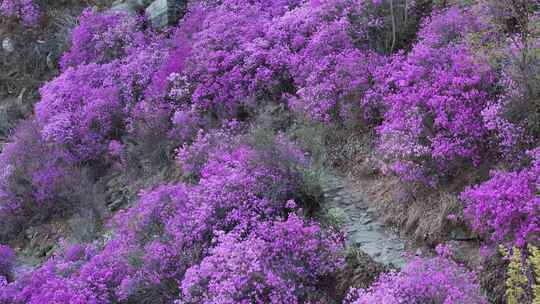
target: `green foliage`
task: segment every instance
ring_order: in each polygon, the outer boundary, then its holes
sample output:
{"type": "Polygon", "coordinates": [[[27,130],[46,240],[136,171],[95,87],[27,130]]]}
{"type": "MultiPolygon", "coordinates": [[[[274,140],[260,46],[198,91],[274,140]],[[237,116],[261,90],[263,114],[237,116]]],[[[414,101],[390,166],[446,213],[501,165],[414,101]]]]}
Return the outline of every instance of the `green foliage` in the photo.
{"type": "Polygon", "coordinates": [[[501,254],[508,260],[507,276],[506,283],[506,299],[508,304],[526,304],[524,303],[536,304],[540,304],[540,249],[535,246],[529,245],[527,250],[516,247],[509,250],[501,246],[500,249],[501,254]]]}
{"type": "Polygon", "coordinates": [[[517,304],[522,303],[526,298],[526,291],[528,280],[526,276],[522,267],[522,253],[520,249],[516,247],[509,251],[501,247],[501,252],[509,261],[506,284],[507,288],[506,295],[508,304],[517,304]]]}
{"type": "Polygon", "coordinates": [[[343,209],[339,208],[330,208],[326,214],[326,218],[325,219],[329,226],[330,226],[336,229],[340,229],[344,223],[346,215],[345,211],[343,209]]]}

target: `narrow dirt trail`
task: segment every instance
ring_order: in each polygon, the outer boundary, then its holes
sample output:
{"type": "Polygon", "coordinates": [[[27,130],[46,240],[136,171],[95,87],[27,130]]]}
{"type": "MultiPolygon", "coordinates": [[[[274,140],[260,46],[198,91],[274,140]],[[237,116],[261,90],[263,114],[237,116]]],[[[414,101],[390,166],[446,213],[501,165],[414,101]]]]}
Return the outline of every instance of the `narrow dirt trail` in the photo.
{"type": "Polygon", "coordinates": [[[404,255],[406,252],[406,243],[398,237],[386,231],[381,223],[377,220],[376,215],[369,207],[366,201],[366,197],[362,190],[357,187],[353,187],[346,179],[331,173],[325,173],[321,179],[325,199],[323,208],[327,211],[334,209],[334,213],[340,214],[340,218],[342,221],[342,226],[346,234],[346,240],[348,245],[356,246],[370,256],[376,261],[385,265],[392,265],[398,268],[402,268],[405,263],[404,255]]]}

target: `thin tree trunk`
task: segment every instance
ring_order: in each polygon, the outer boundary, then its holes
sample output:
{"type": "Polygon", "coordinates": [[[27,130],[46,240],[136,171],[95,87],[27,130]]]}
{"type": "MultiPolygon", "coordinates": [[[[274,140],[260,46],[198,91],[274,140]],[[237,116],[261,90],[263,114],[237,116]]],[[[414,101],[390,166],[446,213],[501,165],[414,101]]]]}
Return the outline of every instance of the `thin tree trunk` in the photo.
{"type": "Polygon", "coordinates": [[[390,0],[391,19],[392,23],[392,38],[391,51],[393,52],[395,48],[396,44],[396,21],[394,7],[394,0],[390,0]]]}
{"type": "Polygon", "coordinates": [[[408,0],[405,0],[404,5],[404,22],[406,26],[408,22],[408,0]]]}

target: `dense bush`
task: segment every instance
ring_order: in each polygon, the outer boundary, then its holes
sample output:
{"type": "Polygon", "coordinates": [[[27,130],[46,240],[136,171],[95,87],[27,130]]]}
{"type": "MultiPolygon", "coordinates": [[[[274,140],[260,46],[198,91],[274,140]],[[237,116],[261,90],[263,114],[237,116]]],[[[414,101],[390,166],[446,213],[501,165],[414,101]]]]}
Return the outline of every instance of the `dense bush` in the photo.
{"type": "Polygon", "coordinates": [[[199,107],[219,117],[229,117],[238,115],[247,108],[252,108],[255,104],[256,97],[264,97],[272,92],[274,86],[278,86],[280,81],[279,68],[279,62],[274,63],[257,52],[257,44],[264,43],[262,38],[273,17],[284,13],[287,7],[293,7],[300,1],[288,1],[278,0],[267,3],[262,1],[242,1],[230,0],[208,10],[200,31],[193,36],[193,55],[190,60],[192,63],[188,69],[189,82],[193,84],[193,103],[199,107]]]}
{"type": "MultiPolygon", "coordinates": [[[[0,155],[0,239],[10,240],[26,226],[95,205],[100,197],[94,187],[109,175],[119,174],[148,183],[157,172],[174,171],[174,178],[141,192],[137,201],[116,214],[110,224],[111,234],[96,243],[75,245],[61,250],[36,270],[12,276],[13,253],[0,245],[0,303],[310,303],[321,298],[323,279],[342,266],[340,235],[300,217],[308,199],[320,199],[304,185],[310,160],[282,131],[296,117],[316,119],[320,125],[358,123],[366,129],[377,127],[380,152],[391,170],[405,180],[435,185],[439,179],[455,176],[468,167],[497,162],[490,156],[537,145],[537,69],[536,8],[520,0],[512,3],[526,9],[513,16],[492,5],[450,7],[436,11],[419,25],[419,19],[431,9],[431,1],[343,0],[227,0],[219,1],[194,1],[177,27],[154,32],[142,18],[116,12],[84,11],[71,35],[71,47],[61,61],[62,73],[41,88],[41,99],[35,107],[35,114],[20,126],[0,155]],[[274,126],[259,123],[255,116],[272,105],[290,114],[274,126]],[[501,43],[509,56],[480,56],[476,49],[481,43],[493,48],[501,43]]],[[[509,172],[496,171],[489,181],[464,191],[465,214],[475,229],[495,241],[522,244],[539,241],[538,186],[540,155],[535,149],[531,166],[509,172]]],[[[430,259],[414,258],[401,273],[385,273],[371,289],[358,291],[354,303],[485,303],[473,274],[443,256],[430,259]]],[[[39,20],[35,5],[25,0],[3,0],[0,13],[34,26],[39,20]]]]}
{"type": "Polygon", "coordinates": [[[529,167],[519,171],[512,172],[494,171],[489,180],[477,186],[471,187],[463,192],[461,196],[466,204],[465,214],[471,222],[472,227],[481,233],[488,236],[493,241],[507,243],[511,245],[525,246],[529,242],[538,243],[540,234],[540,200],[538,196],[540,167],[540,152],[538,149],[530,152],[532,163],[529,167]]]}
{"type": "Polygon", "coordinates": [[[380,63],[381,59],[375,52],[371,52],[364,43],[356,48],[354,35],[360,36],[378,24],[362,20],[366,23],[353,24],[354,19],[364,13],[365,5],[352,1],[338,1],[310,1],[278,19],[271,27],[266,37],[272,47],[268,52],[270,58],[280,59],[286,66],[296,88],[288,98],[290,107],[296,110],[306,112],[312,117],[323,121],[348,119],[359,111],[352,111],[358,107],[358,100],[369,86],[372,71],[380,63]]]}
{"type": "MultiPolygon", "coordinates": [[[[43,128],[42,134],[45,140],[53,142],[67,150],[76,161],[98,160],[105,151],[109,140],[120,139],[130,128],[136,132],[143,132],[136,126],[137,122],[148,120],[154,121],[156,113],[145,112],[145,106],[140,104],[144,97],[144,90],[150,84],[155,73],[169,50],[167,40],[161,41],[149,36],[145,39],[141,38],[138,45],[131,46],[125,58],[116,59],[108,63],[102,64],[93,63],[83,64],[68,69],[41,89],[42,98],[36,106],[36,118],[43,128]]],[[[166,107],[162,108],[168,112],[158,118],[170,122],[172,107],[166,107]]],[[[149,100],[145,102],[159,103],[159,101],[149,100]]],[[[160,126],[150,125],[149,128],[155,127],[164,128],[160,126]]],[[[87,46],[86,42],[81,45],[87,46]]]]}
{"type": "MultiPolygon", "coordinates": [[[[381,275],[377,281],[367,290],[358,290],[356,297],[351,303],[358,304],[378,303],[393,304],[414,304],[425,303],[442,304],[459,303],[486,304],[487,301],[481,293],[474,273],[469,271],[443,255],[434,258],[426,259],[417,257],[410,261],[401,272],[392,272],[381,275]]],[[[355,297],[354,293],[351,297],[355,297]]]]}
{"type": "Polygon", "coordinates": [[[338,238],[326,236],[319,226],[314,224],[305,225],[303,220],[292,214],[286,221],[267,222],[259,224],[246,238],[234,233],[219,236],[218,244],[200,264],[189,268],[182,283],[183,299],[177,303],[303,303],[309,299],[315,300],[321,295],[317,293],[317,285],[321,278],[331,273],[340,267],[339,252],[342,248],[338,238]]]}
{"type": "Polygon", "coordinates": [[[493,84],[493,74],[489,65],[485,62],[475,59],[464,40],[467,34],[481,30],[483,26],[476,16],[465,10],[453,8],[434,15],[425,22],[419,34],[419,40],[408,55],[397,54],[394,58],[394,62],[387,66],[388,72],[385,77],[380,77],[383,83],[381,87],[383,104],[387,110],[384,115],[384,120],[378,130],[381,143],[379,148],[390,162],[390,169],[405,179],[411,181],[420,181],[430,184],[435,183],[437,177],[452,175],[466,164],[478,165],[482,159],[483,152],[487,144],[487,129],[478,118],[494,93],[493,84]]]}
{"type": "MultiPolygon", "coordinates": [[[[84,11],[80,25],[74,29],[72,50],[64,57],[66,64],[64,72],[41,88],[41,100],[35,105],[35,116],[21,126],[0,155],[3,171],[1,187],[3,200],[0,208],[3,228],[1,237],[6,237],[19,229],[22,222],[36,223],[54,214],[72,213],[77,206],[92,205],[94,200],[87,196],[92,188],[88,184],[101,177],[111,163],[127,159],[131,168],[138,168],[143,163],[163,161],[168,155],[172,159],[173,146],[177,141],[171,140],[169,144],[164,144],[171,138],[168,133],[173,127],[172,117],[175,110],[174,105],[163,99],[145,99],[145,91],[154,80],[154,76],[171,50],[176,49],[169,39],[154,33],[137,31],[137,21],[129,16],[102,14],[92,11],[84,11]],[[114,54],[104,54],[112,48],[116,50],[114,54]],[[107,29],[111,32],[104,36],[99,36],[107,29]]],[[[177,68],[181,71],[181,60],[177,60],[177,68]]]]}
{"type": "Polygon", "coordinates": [[[199,108],[209,111],[219,117],[241,116],[252,112],[260,101],[286,99],[292,108],[306,113],[314,118],[322,120],[351,118],[358,111],[358,100],[369,86],[371,73],[382,61],[382,57],[371,50],[370,40],[381,27],[374,12],[382,14],[384,10],[377,11],[377,5],[361,1],[336,0],[332,1],[274,1],[262,4],[258,2],[229,1],[208,10],[201,31],[194,35],[193,55],[187,73],[189,86],[185,89],[193,91],[193,103],[199,108]]]}
{"type": "Polygon", "coordinates": [[[474,229],[494,242],[501,242],[511,246],[516,244],[522,248],[530,242],[537,243],[539,231],[538,213],[537,181],[539,156],[537,148],[539,136],[537,102],[540,90],[540,82],[538,78],[539,56],[537,44],[540,31],[538,20],[539,3],[535,1],[485,1],[481,7],[484,14],[500,37],[497,51],[491,59],[501,72],[498,84],[500,92],[498,98],[489,101],[482,113],[484,124],[490,132],[490,140],[496,144],[507,169],[492,170],[490,179],[479,185],[467,188],[461,195],[466,205],[465,214],[474,229]]]}
{"type": "MultiPolygon", "coordinates": [[[[115,235],[101,250],[95,249],[88,254],[82,254],[93,247],[72,247],[37,270],[10,284],[0,292],[1,298],[10,303],[35,303],[55,301],[62,303],[108,303],[150,300],[170,303],[178,297],[186,270],[202,262],[203,267],[218,253],[225,242],[213,243],[214,239],[223,233],[235,238],[239,246],[251,246],[251,242],[267,244],[254,256],[262,259],[261,269],[268,273],[269,286],[274,286],[271,280],[280,270],[283,281],[277,296],[287,287],[298,286],[294,296],[306,297],[306,286],[315,287],[318,278],[330,272],[340,265],[341,240],[335,235],[328,234],[315,224],[304,225],[304,221],[292,214],[287,221],[278,220],[297,208],[289,199],[295,195],[299,181],[287,172],[260,161],[258,152],[234,139],[233,134],[223,131],[220,135],[222,142],[209,151],[195,149],[193,153],[208,153],[202,158],[197,179],[190,184],[163,185],[153,190],[143,192],[138,203],[127,210],[116,215],[112,225],[115,235]]],[[[292,151],[289,142],[282,150],[292,151]]],[[[185,301],[194,296],[190,290],[185,301]]],[[[195,277],[186,280],[196,282],[195,277]]],[[[284,152],[276,155],[288,155],[284,152]]]]}
{"type": "Polygon", "coordinates": [[[107,138],[114,134],[120,123],[122,107],[119,96],[120,92],[111,80],[114,69],[113,64],[104,65],[91,64],[69,69],[41,89],[42,100],[36,105],[36,119],[42,127],[41,133],[44,140],[55,144],[65,149],[74,161],[84,161],[99,158],[106,146],[107,138]]]}
{"type": "Polygon", "coordinates": [[[0,158],[0,164],[2,171],[0,178],[0,197],[1,201],[0,210],[0,238],[5,239],[13,238],[16,232],[26,225],[31,225],[47,219],[52,215],[64,215],[72,213],[84,204],[90,209],[94,207],[96,195],[89,174],[80,168],[70,164],[64,152],[43,142],[40,136],[40,129],[34,121],[28,121],[21,124],[9,143],[5,145],[0,158]]]}
{"type": "Polygon", "coordinates": [[[38,25],[41,15],[39,8],[35,3],[34,0],[3,0],[0,4],[0,16],[3,16],[20,20],[23,25],[30,27],[34,27],[38,25]]]}
{"type": "Polygon", "coordinates": [[[107,63],[115,59],[125,56],[126,48],[142,35],[140,30],[141,26],[141,21],[120,12],[101,13],[91,9],[86,9],[79,18],[79,25],[71,32],[71,46],[68,52],[63,55],[60,64],[63,69],[83,64],[96,63],[102,64],[107,63]]]}

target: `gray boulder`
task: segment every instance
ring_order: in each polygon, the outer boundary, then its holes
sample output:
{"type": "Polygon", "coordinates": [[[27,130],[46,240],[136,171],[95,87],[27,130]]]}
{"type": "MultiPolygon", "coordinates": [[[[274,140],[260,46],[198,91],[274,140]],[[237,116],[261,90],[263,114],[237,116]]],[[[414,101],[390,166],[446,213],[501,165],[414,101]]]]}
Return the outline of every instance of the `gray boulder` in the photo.
{"type": "Polygon", "coordinates": [[[146,15],[154,28],[159,29],[163,28],[167,26],[176,24],[179,19],[185,14],[187,7],[187,0],[155,0],[147,7],[145,11],[146,15]]]}
{"type": "Polygon", "coordinates": [[[117,0],[112,3],[111,11],[120,11],[128,13],[133,15],[140,11],[142,11],[152,3],[152,0],[117,0]]]}

